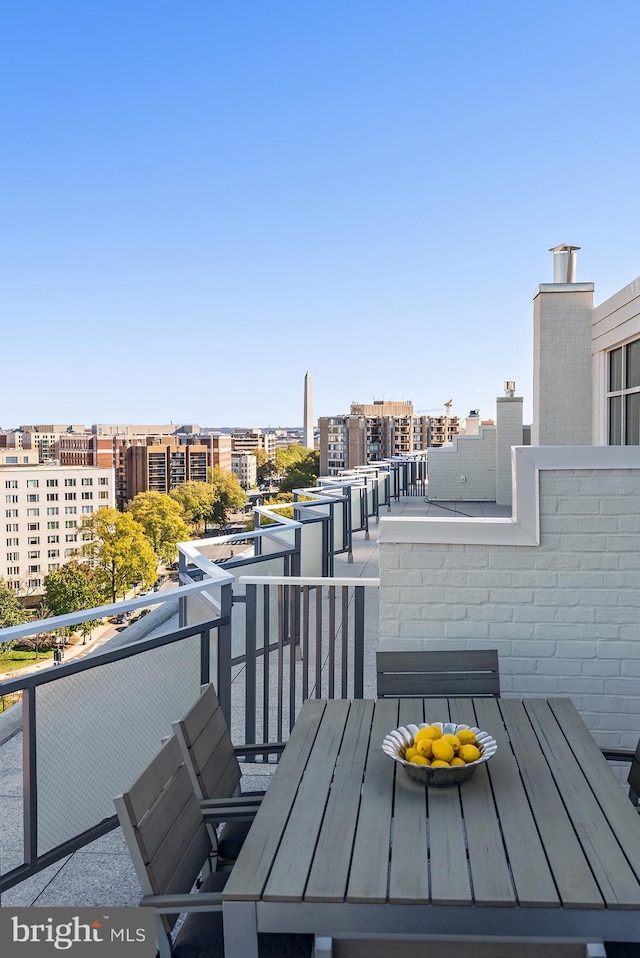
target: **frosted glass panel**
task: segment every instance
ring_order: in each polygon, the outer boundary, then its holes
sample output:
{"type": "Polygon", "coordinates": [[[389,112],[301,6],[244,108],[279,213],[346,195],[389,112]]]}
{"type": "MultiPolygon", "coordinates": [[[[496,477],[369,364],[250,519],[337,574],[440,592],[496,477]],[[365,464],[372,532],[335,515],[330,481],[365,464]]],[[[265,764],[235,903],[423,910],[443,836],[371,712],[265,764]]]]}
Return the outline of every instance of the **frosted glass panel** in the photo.
{"type": "Polygon", "coordinates": [[[43,854],[114,814],[113,796],[127,789],[160,748],[162,737],[171,733],[171,722],[180,718],[192,705],[200,692],[200,637],[196,635],[176,643],[46,684],[37,690],[36,708],[38,835],[38,854],[43,854]]]}
{"type": "Polygon", "coordinates": [[[323,522],[320,521],[316,522],[308,522],[303,525],[302,532],[301,559],[301,576],[321,576],[323,573],[322,558],[323,548],[323,522]]]}
{"type": "Polygon", "coordinates": [[[361,487],[351,486],[351,507],[352,527],[353,531],[363,530],[364,524],[361,506],[361,495],[362,491],[361,487]]]}

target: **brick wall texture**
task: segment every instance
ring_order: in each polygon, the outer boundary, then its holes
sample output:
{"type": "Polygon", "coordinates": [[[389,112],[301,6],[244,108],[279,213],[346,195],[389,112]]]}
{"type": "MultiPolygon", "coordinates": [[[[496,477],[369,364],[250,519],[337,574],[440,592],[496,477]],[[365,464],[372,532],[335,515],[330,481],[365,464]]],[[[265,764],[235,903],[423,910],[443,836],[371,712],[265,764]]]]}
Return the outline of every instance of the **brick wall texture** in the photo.
{"type": "Polygon", "coordinates": [[[634,747],[640,733],[640,474],[638,470],[568,470],[540,472],[540,510],[541,544],[537,547],[380,543],[380,634],[383,648],[497,648],[500,653],[502,695],[570,696],[600,745],[634,747]]]}

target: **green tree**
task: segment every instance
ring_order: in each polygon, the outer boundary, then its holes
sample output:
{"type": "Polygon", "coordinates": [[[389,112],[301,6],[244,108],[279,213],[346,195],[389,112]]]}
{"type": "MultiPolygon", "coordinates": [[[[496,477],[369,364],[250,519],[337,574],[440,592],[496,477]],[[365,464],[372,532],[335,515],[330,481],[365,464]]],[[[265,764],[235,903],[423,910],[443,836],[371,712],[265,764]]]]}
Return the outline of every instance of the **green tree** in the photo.
{"type": "Polygon", "coordinates": [[[181,505],[183,509],[184,516],[197,532],[205,529],[208,521],[213,521],[213,515],[215,499],[215,488],[208,482],[189,481],[181,484],[172,489],[169,496],[181,505]]]}
{"type": "Polygon", "coordinates": [[[81,550],[82,556],[92,564],[102,593],[114,603],[119,595],[124,597],[134,583],[140,582],[144,585],[151,585],[157,580],[157,557],[142,528],[130,512],[121,513],[114,509],[105,508],[87,517],[81,525],[79,531],[84,540],[81,550]]]}
{"type": "Polygon", "coordinates": [[[214,467],[207,472],[209,483],[215,491],[215,497],[212,518],[215,523],[221,526],[226,523],[229,512],[236,511],[242,508],[249,501],[236,476],[232,473],[218,467],[214,467]]]}
{"type": "MultiPolygon", "coordinates": [[[[17,625],[20,625],[29,620],[29,614],[22,606],[14,591],[7,585],[2,577],[0,577],[0,628],[6,628],[17,625]]],[[[7,640],[0,643],[0,650],[3,654],[8,652],[15,646],[15,640],[7,640]]]]}
{"type": "Polygon", "coordinates": [[[257,470],[257,478],[260,481],[270,478],[276,474],[276,466],[274,461],[269,458],[265,450],[261,449],[257,449],[253,452],[256,458],[257,470]]]}
{"type": "Polygon", "coordinates": [[[294,461],[291,465],[286,468],[284,476],[280,483],[280,492],[289,492],[295,489],[314,487],[317,483],[319,471],[319,452],[314,450],[304,449],[305,455],[294,461]]]}
{"type": "MultiPolygon", "coordinates": [[[[44,582],[46,605],[50,615],[59,616],[95,607],[102,603],[104,596],[96,571],[86,563],[72,560],[46,575],[44,582]]],[[[83,637],[83,644],[93,628],[102,620],[97,619],[81,623],[78,628],[83,637]]]]}
{"type": "Polygon", "coordinates": [[[2,577],[0,577],[0,629],[22,624],[29,620],[29,615],[23,608],[18,598],[13,590],[7,585],[2,577]]]}
{"type": "Polygon", "coordinates": [[[289,468],[306,457],[310,450],[300,444],[290,444],[285,447],[277,447],[275,454],[275,464],[277,473],[281,475],[289,468]]]}
{"type": "Polygon", "coordinates": [[[156,554],[164,563],[169,564],[175,561],[177,553],[177,544],[190,538],[190,531],[183,517],[183,507],[175,497],[157,492],[144,492],[137,495],[128,505],[128,509],[135,519],[142,527],[156,554]]]}

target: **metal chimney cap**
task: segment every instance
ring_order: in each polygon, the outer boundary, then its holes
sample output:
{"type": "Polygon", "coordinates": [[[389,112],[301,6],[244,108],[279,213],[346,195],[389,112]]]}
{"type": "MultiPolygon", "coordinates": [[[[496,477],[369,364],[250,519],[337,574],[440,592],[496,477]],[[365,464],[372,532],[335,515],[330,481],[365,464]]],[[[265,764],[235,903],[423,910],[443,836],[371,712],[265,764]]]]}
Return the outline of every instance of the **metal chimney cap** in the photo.
{"type": "Polygon", "coordinates": [[[558,252],[571,251],[581,249],[581,246],[575,246],[567,244],[562,244],[555,247],[549,249],[549,251],[554,252],[558,252]]]}

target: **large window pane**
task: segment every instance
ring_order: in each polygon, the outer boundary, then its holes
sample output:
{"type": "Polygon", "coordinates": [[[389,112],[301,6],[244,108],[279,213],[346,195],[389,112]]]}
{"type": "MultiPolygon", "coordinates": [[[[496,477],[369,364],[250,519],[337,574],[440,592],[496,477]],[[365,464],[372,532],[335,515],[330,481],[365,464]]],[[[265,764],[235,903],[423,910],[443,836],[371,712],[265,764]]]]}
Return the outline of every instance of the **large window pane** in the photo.
{"type": "Polygon", "coordinates": [[[608,391],[610,392],[622,389],[622,349],[621,347],[614,350],[609,353],[609,380],[608,391]]]}
{"type": "Polygon", "coordinates": [[[640,445],[640,393],[633,393],[625,396],[625,445],[640,445]]]}
{"type": "Polygon", "coordinates": [[[609,445],[622,445],[622,425],[621,420],[622,400],[620,396],[616,396],[609,399],[609,445]]]}
{"type": "Polygon", "coordinates": [[[626,347],[626,388],[632,388],[640,386],[640,340],[636,340],[626,347]]]}

